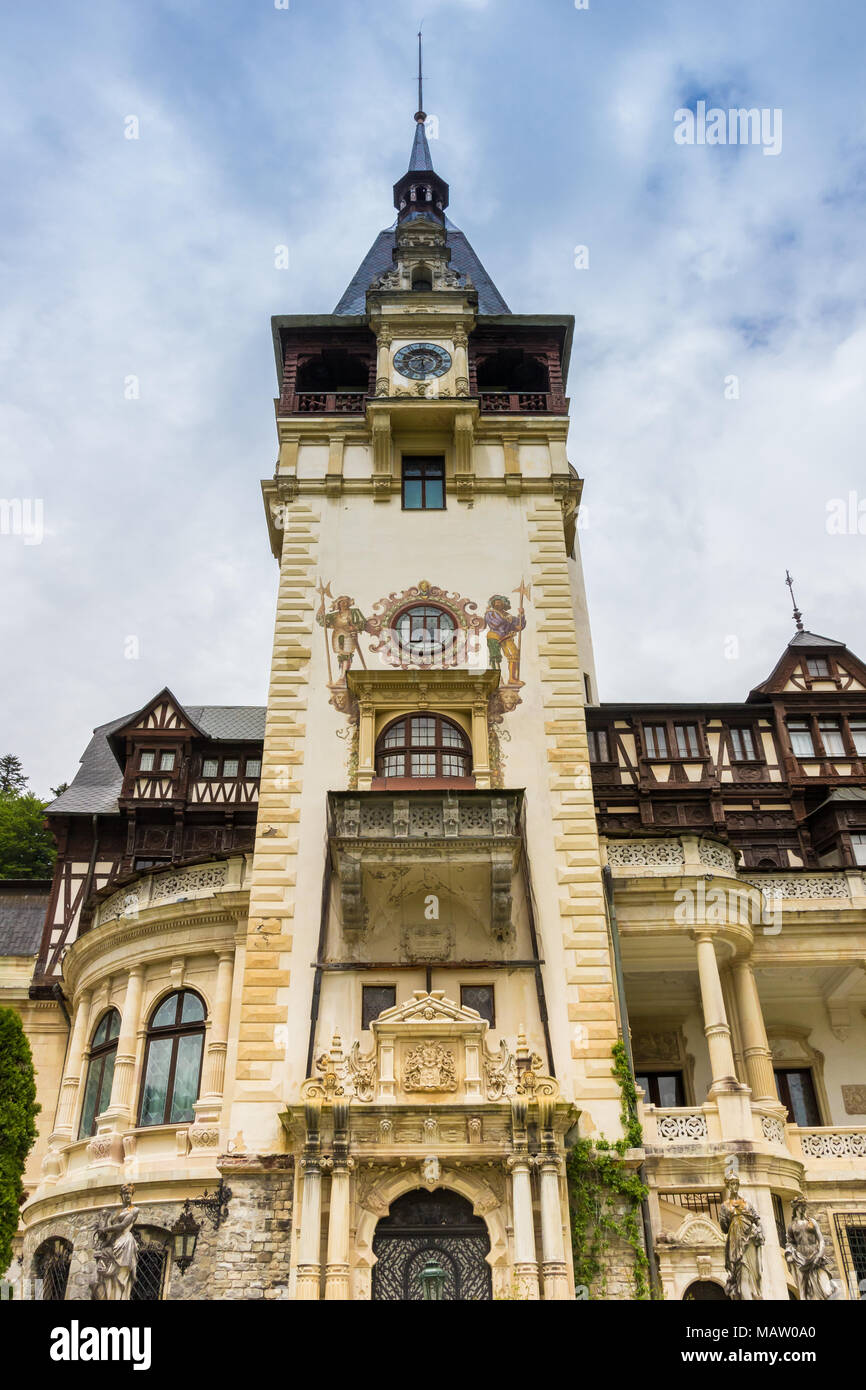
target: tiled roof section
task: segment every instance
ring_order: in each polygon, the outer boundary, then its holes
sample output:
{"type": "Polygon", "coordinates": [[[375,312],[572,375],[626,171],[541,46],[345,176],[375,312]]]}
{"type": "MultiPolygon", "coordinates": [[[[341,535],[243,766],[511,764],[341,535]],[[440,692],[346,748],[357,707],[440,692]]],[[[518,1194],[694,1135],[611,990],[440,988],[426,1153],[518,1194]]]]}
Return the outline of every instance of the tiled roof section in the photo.
{"type": "MultiPolygon", "coordinates": [[[[392,253],[396,244],[396,224],[379,234],[334,310],[334,315],[361,315],[366,310],[366,293],[375,277],[393,266],[392,253]]],[[[509,314],[510,310],[463,232],[447,220],[447,243],[452,252],[451,265],[458,273],[470,275],[479,297],[479,313],[483,315],[509,314]]]]}
{"type": "MultiPolygon", "coordinates": [[[[50,814],[112,814],[118,811],[117,801],[122,787],[123,775],[108,743],[108,736],[129,722],[133,716],[129,714],[96,729],[82,757],[79,770],[68,789],[46,808],[50,814]]],[[[184,706],[186,713],[211,738],[218,741],[263,741],[266,709],[258,706],[184,706]]]]}
{"type": "Polygon", "coordinates": [[[801,646],[812,647],[819,646],[837,648],[843,648],[845,643],[805,631],[801,631],[796,634],[789,643],[789,647],[797,647],[801,646]]]}
{"type": "Polygon", "coordinates": [[[0,882],[0,956],[35,956],[38,952],[50,895],[51,882],[35,881],[28,883],[17,880],[13,882],[0,882]]]}

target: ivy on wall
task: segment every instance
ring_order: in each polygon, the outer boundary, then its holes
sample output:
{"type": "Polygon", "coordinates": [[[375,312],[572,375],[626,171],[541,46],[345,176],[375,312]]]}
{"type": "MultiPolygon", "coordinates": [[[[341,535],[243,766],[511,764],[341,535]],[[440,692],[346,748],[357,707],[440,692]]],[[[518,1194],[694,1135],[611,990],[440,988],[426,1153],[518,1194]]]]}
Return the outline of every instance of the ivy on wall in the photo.
{"type": "Polygon", "coordinates": [[[578,1138],[568,1154],[566,1164],[575,1284],[595,1291],[594,1297],[605,1299],[607,1293],[608,1253],[612,1239],[623,1243],[632,1250],[632,1277],[635,1299],[649,1299],[648,1261],[642,1238],[641,1204],[647,1195],[647,1189],[638,1176],[624,1161],[624,1155],[631,1148],[642,1147],[642,1130],[637,1117],[637,1097],[624,1043],[619,1040],[612,1049],[613,1062],[612,1071],[619,1084],[622,1097],[621,1117],[625,1138],[612,1142],[602,1137],[578,1138]]]}

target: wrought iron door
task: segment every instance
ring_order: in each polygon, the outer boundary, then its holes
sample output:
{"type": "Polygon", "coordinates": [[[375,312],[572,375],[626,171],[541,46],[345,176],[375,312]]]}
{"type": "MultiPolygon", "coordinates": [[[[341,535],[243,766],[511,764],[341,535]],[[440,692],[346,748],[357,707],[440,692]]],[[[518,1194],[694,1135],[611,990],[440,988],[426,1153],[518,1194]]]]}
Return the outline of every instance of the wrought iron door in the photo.
{"type": "Polygon", "coordinates": [[[454,1192],[440,1189],[432,1193],[422,1190],[409,1192],[394,1202],[388,1216],[378,1223],[372,1249],[377,1259],[373,1272],[372,1299],[389,1301],[420,1301],[424,1297],[420,1276],[426,1264],[433,1259],[445,1273],[443,1299],[450,1301],[490,1300],[492,1296],[491,1271],[486,1259],[490,1246],[485,1222],[473,1214],[471,1204],[454,1192]]]}
{"type": "Polygon", "coordinates": [[[64,1300],[70,1269],[73,1246],[61,1236],[44,1241],[37,1251],[35,1257],[35,1274],[42,1281],[41,1299],[50,1301],[64,1300]]]}

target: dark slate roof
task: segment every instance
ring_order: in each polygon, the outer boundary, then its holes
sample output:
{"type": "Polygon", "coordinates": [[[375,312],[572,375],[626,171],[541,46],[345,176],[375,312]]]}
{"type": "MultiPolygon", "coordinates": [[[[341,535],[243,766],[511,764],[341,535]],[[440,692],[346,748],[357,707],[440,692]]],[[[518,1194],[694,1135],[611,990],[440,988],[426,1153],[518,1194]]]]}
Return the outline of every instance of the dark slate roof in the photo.
{"type": "Polygon", "coordinates": [[[427,139],[424,121],[417,121],[416,130],[409,165],[408,172],[427,171],[433,172],[433,164],[427,139]]]}
{"type": "MultiPolygon", "coordinates": [[[[446,218],[446,241],[452,252],[450,265],[461,274],[469,274],[479,297],[479,313],[483,315],[510,314],[510,310],[463,232],[446,218]]],[[[375,277],[393,266],[392,253],[396,245],[396,220],[392,227],[380,232],[334,310],[335,315],[364,315],[366,308],[366,293],[375,277]]]]}
{"type": "Polygon", "coordinates": [[[35,956],[38,952],[50,896],[51,881],[0,880],[0,956],[35,956]]]}
{"type": "Polygon", "coordinates": [[[797,647],[801,646],[812,647],[818,646],[842,648],[846,645],[842,642],[806,631],[797,632],[789,643],[789,647],[797,647]]]}
{"type": "MultiPolygon", "coordinates": [[[[81,759],[79,771],[66,791],[46,808],[49,814],[112,814],[118,811],[117,801],[122,785],[123,775],[108,743],[108,736],[128,723],[135,715],[128,714],[96,729],[81,759]]],[[[219,741],[245,741],[262,742],[264,737],[266,709],[258,706],[182,706],[184,710],[209,738],[219,741]]]]}
{"type": "Polygon", "coordinates": [[[866,788],[851,786],[849,787],[834,788],[808,815],[813,815],[829,804],[841,802],[866,801],[866,788]]]}

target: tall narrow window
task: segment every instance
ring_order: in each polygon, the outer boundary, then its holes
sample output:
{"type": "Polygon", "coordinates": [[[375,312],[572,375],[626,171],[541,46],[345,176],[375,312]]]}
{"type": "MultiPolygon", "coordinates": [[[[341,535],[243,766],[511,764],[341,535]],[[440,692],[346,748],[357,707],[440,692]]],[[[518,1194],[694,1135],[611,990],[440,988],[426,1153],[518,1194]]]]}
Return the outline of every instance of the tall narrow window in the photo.
{"type": "Polygon", "coordinates": [[[753,761],[757,758],[754,735],[752,729],[747,727],[731,728],[729,732],[732,754],[732,760],[737,761],[753,761]]]}
{"type": "Polygon", "coordinates": [[[678,756],[682,758],[694,758],[700,756],[698,733],[697,726],[692,724],[676,724],[675,733],[678,756]]]}
{"type": "Polygon", "coordinates": [[[668,746],[666,729],[664,725],[644,725],[644,733],[647,756],[651,758],[664,758],[668,756],[668,746]]]}
{"type": "Polygon", "coordinates": [[[787,725],[793,751],[796,756],[810,758],[816,756],[810,722],[803,720],[788,720],[787,725]]]}
{"type": "Polygon", "coordinates": [[[855,862],[859,866],[866,866],[866,834],[860,833],[852,833],[850,836],[852,850],[855,862]]]}
{"type": "Polygon", "coordinates": [[[491,1027],[495,1027],[495,1012],[494,985],[461,985],[461,1006],[473,1009],[481,1015],[491,1027]]]}
{"type": "Polygon", "coordinates": [[[194,1118],[194,1105],[199,1092],[205,1025],[205,1009],[200,996],[190,991],[178,991],[164,999],[153,1014],[148,1029],[139,1120],[141,1126],[171,1123],[188,1123],[194,1118]]]}
{"type": "Polygon", "coordinates": [[[445,508],[445,462],[443,456],[429,457],[419,457],[411,456],[403,459],[402,468],[402,505],[405,510],[433,509],[438,510],[445,508]]]}
{"type": "Polygon", "coordinates": [[[851,720],[849,724],[850,731],[856,753],[861,756],[866,756],[866,720],[851,720]]]}
{"type": "Polygon", "coordinates": [[[94,1033],[90,1049],[82,1112],[79,1129],[79,1138],[89,1137],[95,1133],[97,1118],[109,1106],[120,1027],[120,1015],[117,1010],[112,1008],[103,1016],[94,1033]]]}
{"type": "Polygon", "coordinates": [[[811,1069],[793,1069],[784,1068],[775,1070],[776,1085],[779,1098],[788,1110],[788,1122],[807,1127],[819,1126],[821,1121],[811,1069]]]}
{"type": "Polygon", "coordinates": [[[588,738],[590,758],[591,762],[606,762],[610,760],[609,755],[607,730],[588,730],[588,738]]]}
{"type": "Polygon", "coordinates": [[[819,729],[825,752],[827,756],[845,756],[845,749],[840,725],[838,720],[819,720],[819,729]]]}

